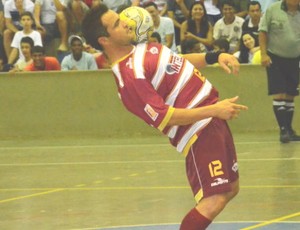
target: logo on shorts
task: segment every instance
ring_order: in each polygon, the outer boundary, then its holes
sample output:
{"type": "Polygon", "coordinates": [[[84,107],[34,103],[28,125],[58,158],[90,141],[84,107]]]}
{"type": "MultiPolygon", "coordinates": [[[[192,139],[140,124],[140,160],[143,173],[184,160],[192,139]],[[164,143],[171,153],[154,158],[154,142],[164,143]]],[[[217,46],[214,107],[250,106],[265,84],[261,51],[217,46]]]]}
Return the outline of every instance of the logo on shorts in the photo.
{"type": "Polygon", "coordinates": [[[238,164],[239,163],[235,162],[232,167],[232,170],[235,172],[239,171],[238,170],[238,164]]]}
{"type": "Polygon", "coordinates": [[[229,183],[228,179],[218,178],[216,178],[212,184],[211,182],[211,187],[214,187],[220,185],[229,183]]]}

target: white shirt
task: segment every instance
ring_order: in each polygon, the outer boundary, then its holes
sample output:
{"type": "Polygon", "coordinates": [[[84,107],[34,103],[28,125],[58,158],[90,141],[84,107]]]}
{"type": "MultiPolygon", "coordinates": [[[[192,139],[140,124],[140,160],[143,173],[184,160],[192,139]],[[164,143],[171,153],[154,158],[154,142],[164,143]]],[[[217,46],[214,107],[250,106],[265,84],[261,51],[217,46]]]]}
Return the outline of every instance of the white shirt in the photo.
{"type": "Polygon", "coordinates": [[[40,15],[42,25],[43,24],[51,24],[55,22],[56,18],[56,14],[57,10],[56,8],[53,0],[36,0],[35,3],[35,5],[39,5],[41,6],[41,10],[40,15]]]}
{"type": "MultiPolygon", "coordinates": [[[[17,21],[11,16],[14,15],[19,15],[19,13],[16,7],[15,2],[14,0],[8,0],[4,2],[4,17],[8,19],[12,19],[14,25],[20,25],[20,23],[18,19],[17,21]]],[[[23,5],[24,11],[28,11],[32,13],[33,15],[34,7],[34,3],[30,0],[24,0],[23,3],[23,5]]]]}
{"type": "Polygon", "coordinates": [[[29,34],[24,34],[24,32],[23,31],[19,31],[15,33],[13,40],[11,44],[12,49],[13,48],[17,48],[19,51],[19,59],[24,60],[26,60],[25,59],[21,50],[21,45],[20,43],[22,38],[27,36],[28,37],[32,38],[34,42],[34,46],[43,46],[42,43],[42,41],[40,33],[36,31],[33,31],[29,34]]]}
{"type": "Polygon", "coordinates": [[[215,25],[214,24],[213,36],[215,40],[222,38],[224,38],[228,40],[230,44],[229,54],[230,52],[231,54],[235,50],[240,38],[242,34],[242,27],[244,20],[243,18],[236,16],[232,24],[225,24],[224,19],[224,17],[217,21],[215,25]]]}
{"type": "Polygon", "coordinates": [[[154,28],[156,29],[154,31],[158,32],[160,34],[163,46],[164,45],[166,45],[166,35],[173,35],[173,43],[171,47],[170,48],[172,51],[177,52],[176,48],[175,37],[175,32],[173,20],[167,17],[160,17],[160,23],[158,28],[154,28]]]}

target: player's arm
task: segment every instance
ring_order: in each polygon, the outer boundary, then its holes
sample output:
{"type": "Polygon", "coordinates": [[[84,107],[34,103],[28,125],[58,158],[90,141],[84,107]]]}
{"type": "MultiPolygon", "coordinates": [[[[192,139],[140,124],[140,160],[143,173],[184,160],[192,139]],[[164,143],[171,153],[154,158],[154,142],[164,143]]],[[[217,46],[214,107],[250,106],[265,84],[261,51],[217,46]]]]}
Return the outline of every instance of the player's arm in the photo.
{"type": "Polygon", "coordinates": [[[167,124],[167,126],[180,125],[188,125],[197,122],[197,121],[211,117],[215,117],[220,119],[227,120],[233,119],[238,117],[240,111],[249,109],[246,106],[235,103],[238,99],[237,95],[236,97],[224,100],[212,105],[197,108],[191,109],[181,109],[175,108],[175,109],[170,119],[167,124]]]}
{"type": "Polygon", "coordinates": [[[221,54],[213,53],[193,53],[191,54],[187,54],[183,55],[183,57],[190,61],[197,69],[203,68],[204,67],[208,64],[219,63],[219,65],[228,73],[238,74],[240,64],[239,63],[237,59],[232,55],[227,53],[219,53],[221,54]]]}

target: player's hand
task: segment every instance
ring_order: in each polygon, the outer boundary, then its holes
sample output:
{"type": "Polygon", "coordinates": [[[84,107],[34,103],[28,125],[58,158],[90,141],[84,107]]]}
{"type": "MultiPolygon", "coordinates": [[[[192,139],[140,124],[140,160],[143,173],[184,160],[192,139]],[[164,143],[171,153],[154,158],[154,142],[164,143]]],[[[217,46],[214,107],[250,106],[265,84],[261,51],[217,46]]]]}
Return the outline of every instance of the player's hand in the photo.
{"type": "Polygon", "coordinates": [[[236,103],[239,97],[237,96],[232,98],[223,100],[215,104],[216,108],[216,113],[215,117],[225,120],[230,120],[238,117],[241,111],[249,109],[247,108],[249,107],[239,104],[236,103]]]}
{"type": "Polygon", "coordinates": [[[232,73],[236,75],[238,74],[239,70],[240,64],[237,59],[237,58],[230,54],[226,53],[221,53],[219,56],[218,61],[219,65],[228,73],[232,73]]]}

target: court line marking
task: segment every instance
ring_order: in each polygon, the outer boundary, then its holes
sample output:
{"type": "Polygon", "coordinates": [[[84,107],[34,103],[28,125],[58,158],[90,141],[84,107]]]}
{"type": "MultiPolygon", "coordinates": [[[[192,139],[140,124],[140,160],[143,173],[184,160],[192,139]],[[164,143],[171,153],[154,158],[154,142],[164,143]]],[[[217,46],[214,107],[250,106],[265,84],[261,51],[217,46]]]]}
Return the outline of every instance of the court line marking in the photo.
{"type": "Polygon", "coordinates": [[[49,190],[44,192],[36,193],[28,195],[21,196],[9,198],[8,199],[0,200],[0,204],[3,203],[19,200],[33,197],[45,195],[57,192],[63,191],[65,189],[61,188],[56,188],[58,189],[49,190]]]}
{"type": "MultiPolygon", "coordinates": [[[[180,163],[184,162],[184,158],[180,160],[162,160],[134,161],[107,161],[87,162],[63,162],[43,163],[4,163],[0,164],[0,166],[40,166],[59,165],[85,165],[106,164],[125,164],[134,163],[132,164],[141,163],[180,163]]],[[[296,161],[300,160],[300,158],[294,157],[290,158],[263,158],[259,159],[259,158],[254,159],[248,158],[250,159],[238,159],[239,162],[250,161],[292,161],[296,160],[296,161]]]]}
{"type": "MultiPolygon", "coordinates": [[[[0,189],[0,192],[24,191],[41,191],[48,190],[49,193],[50,192],[56,192],[64,190],[67,191],[76,191],[81,190],[83,191],[88,190],[92,191],[93,190],[97,191],[102,190],[156,190],[183,189],[188,189],[191,187],[187,186],[134,186],[136,187],[133,186],[129,187],[72,187],[52,188],[6,188],[0,189]]],[[[257,189],[276,188],[300,188],[300,185],[255,185],[251,186],[247,185],[248,186],[239,186],[243,189],[257,189]]]]}
{"type": "Polygon", "coordinates": [[[267,221],[264,222],[253,226],[247,227],[240,230],[249,230],[254,229],[265,226],[273,224],[281,221],[295,217],[300,216],[300,212],[298,212],[296,213],[284,216],[274,219],[267,221]]]}
{"type": "MultiPolygon", "coordinates": [[[[157,224],[136,225],[130,225],[116,226],[98,227],[86,228],[82,228],[70,229],[73,230],[84,230],[109,229],[128,229],[131,227],[150,227],[169,226],[176,225],[174,226],[179,226],[180,223],[159,223],[157,224]]],[[[259,223],[262,221],[214,221],[213,224],[252,224],[259,223]]],[[[299,224],[300,222],[300,221],[283,221],[280,223],[291,224],[299,224]]]]}
{"type": "MultiPolygon", "coordinates": [[[[29,149],[60,149],[71,148],[69,149],[76,148],[106,148],[135,147],[153,147],[153,145],[158,146],[169,147],[173,147],[171,144],[167,143],[150,143],[148,144],[106,144],[100,145],[102,144],[94,145],[67,145],[47,146],[18,146],[20,147],[12,146],[0,146],[0,150],[10,150],[29,149]]],[[[277,141],[249,141],[245,142],[241,141],[241,142],[236,141],[235,144],[237,145],[242,144],[240,145],[247,144],[272,144],[276,143],[279,144],[279,142],[277,141]]],[[[292,144],[291,142],[290,145],[292,144]]]]}

